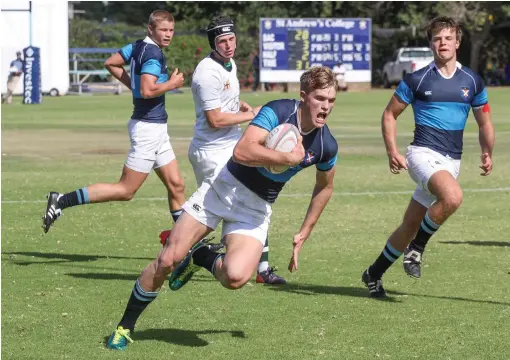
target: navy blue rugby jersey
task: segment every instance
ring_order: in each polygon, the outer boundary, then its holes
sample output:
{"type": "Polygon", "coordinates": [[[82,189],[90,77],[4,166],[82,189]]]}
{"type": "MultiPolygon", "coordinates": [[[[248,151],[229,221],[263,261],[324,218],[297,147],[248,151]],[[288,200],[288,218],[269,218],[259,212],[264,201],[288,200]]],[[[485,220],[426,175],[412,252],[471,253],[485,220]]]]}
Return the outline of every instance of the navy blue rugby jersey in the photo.
{"type": "Polygon", "coordinates": [[[126,45],[119,52],[126,63],[130,63],[130,72],[134,109],[131,119],[152,122],[165,123],[168,118],[165,107],[165,94],[154,98],[145,99],[141,96],[140,89],[141,74],[149,74],[154,75],[157,79],[156,83],[161,83],[165,82],[169,79],[167,71],[166,59],[160,47],[156,44],[147,36],[145,39],[136,41],[135,43],[126,45]]]}
{"type": "Polygon", "coordinates": [[[445,78],[439,71],[434,62],[413,73],[406,75],[395,91],[395,95],[404,102],[411,105],[414,113],[415,123],[414,139],[411,145],[426,147],[455,159],[461,159],[463,144],[463,134],[470,109],[474,107],[479,107],[488,103],[488,95],[481,77],[469,69],[458,63],[455,73],[449,78],[445,78]]]}
{"type": "MultiPolygon", "coordinates": [[[[330,132],[328,127],[325,124],[322,128],[314,130],[310,133],[303,135],[303,146],[305,150],[305,156],[301,164],[291,168],[280,174],[272,174],[263,167],[250,167],[234,162],[232,157],[227,164],[227,167],[234,177],[264,200],[273,203],[284,186],[292,177],[305,168],[315,165],[318,170],[323,171],[328,171],[332,169],[337,161],[338,145],[336,140],[330,132]]],[[[264,129],[270,131],[279,125],[285,123],[289,123],[298,126],[297,119],[297,110],[299,105],[299,101],[291,99],[284,99],[268,102],[259,112],[250,124],[264,129]]]]}

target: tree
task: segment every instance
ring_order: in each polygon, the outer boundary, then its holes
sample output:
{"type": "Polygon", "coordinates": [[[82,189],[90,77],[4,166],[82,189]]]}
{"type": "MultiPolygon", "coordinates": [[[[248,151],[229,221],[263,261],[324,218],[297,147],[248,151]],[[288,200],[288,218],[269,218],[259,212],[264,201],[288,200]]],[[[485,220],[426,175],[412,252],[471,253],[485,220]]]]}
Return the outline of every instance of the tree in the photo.
{"type": "Polygon", "coordinates": [[[491,33],[491,29],[500,22],[509,16],[503,2],[439,2],[436,6],[436,10],[437,14],[447,14],[452,17],[461,24],[463,28],[468,34],[471,46],[470,55],[470,68],[475,71],[479,71],[480,52],[489,39],[491,33]]]}
{"type": "MultiPolygon", "coordinates": [[[[304,18],[325,17],[359,17],[370,18],[374,29],[387,29],[395,34],[390,37],[380,38],[373,32],[372,63],[374,75],[394,49],[403,46],[427,46],[428,42],[425,31],[428,22],[436,16],[443,15],[453,16],[461,25],[465,35],[458,54],[459,62],[468,63],[473,70],[478,72],[488,57],[509,58],[510,39],[505,35],[510,26],[510,4],[503,2],[400,2],[383,1],[369,2],[335,1],[331,2],[306,1],[302,2],[248,1],[208,2],[184,2],[166,1],[144,2],[123,2],[80,2],[75,6],[87,12],[76,16],[100,22],[106,19],[111,23],[124,23],[145,31],[149,14],[156,9],[164,9],[170,11],[176,20],[176,36],[191,35],[205,36],[205,28],[212,18],[218,15],[227,15],[234,19],[240,40],[236,57],[241,61],[247,61],[252,51],[258,47],[259,18],[272,17],[304,18]]],[[[74,30],[73,34],[79,38],[95,34],[83,34],[74,30]]],[[[242,66],[242,73],[249,72],[249,63],[242,66]]],[[[195,43],[197,39],[189,39],[189,43],[195,43]]]]}

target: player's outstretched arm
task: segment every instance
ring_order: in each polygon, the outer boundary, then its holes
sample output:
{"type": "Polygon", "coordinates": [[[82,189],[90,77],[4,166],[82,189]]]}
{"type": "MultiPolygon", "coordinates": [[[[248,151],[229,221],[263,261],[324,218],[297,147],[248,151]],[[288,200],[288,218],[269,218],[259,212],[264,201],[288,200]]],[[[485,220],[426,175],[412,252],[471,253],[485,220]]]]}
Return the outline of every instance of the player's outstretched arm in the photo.
{"type": "Polygon", "coordinates": [[[333,183],[335,172],[335,166],[330,171],[323,171],[317,170],[316,181],[312,196],[307,212],[299,232],[294,236],[293,243],[293,253],[288,268],[291,272],[298,269],[298,256],[305,241],[306,241],[330,199],[333,193],[333,183]]]}
{"type": "Polygon", "coordinates": [[[169,91],[182,87],[184,81],[184,77],[183,73],[179,72],[177,67],[173,72],[169,80],[165,82],[161,83],[157,83],[158,77],[152,74],[148,73],[143,73],[144,70],[142,66],[142,73],[140,83],[140,92],[143,98],[147,99],[161,96],[162,95],[169,91]]]}
{"type": "Polygon", "coordinates": [[[298,139],[298,143],[290,153],[286,153],[269,149],[264,146],[265,139],[269,133],[267,130],[254,125],[249,125],[236,145],[234,149],[233,156],[234,161],[250,167],[255,167],[277,165],[286,165],[292,167],[301,163],[305,155],[301,135],[298,139]]]}
{"type": "Polygon", "coordinates": [[[228,127],[247,122],[253,120],[257,113],[253,110],[247,111],[241,111],[237,113],[227,113],[221,112],[221,108],[214,108],[216,109],[206,110],[205,113],[206,119],[208,123],[211,128],[221,128],[228,127]]]}
{"type": "Polygon", "coordinates": [[[395,174],[398,174],[400,169],[407,169],[405,158],[399,153],[396,138],[396,122],[399,115],[404,111],[407,106],[407,104],[394,95],[393,95],[383,113],[381,123],[382,133],[389,162],[390,171],[395,174]]]}
{"type": "Polygon", "coordinates": [[[129,75],[123,67],[125,64],[124,58],[118,53],[115,53],[106,60],[104,66],[113,76],[131,90],[131,79],[129,75]]]}
{"type": "Polygon", "coordinates": [[[486,176],[490,174],[492,170],[493,165],[492,160],[492,152],[494,147],[495,139],[495,134],[493,125],[491,120],[490,109],[489,105],[485,104],[483,107],[473,108],[473,112],[476,120],[479,127],[479,141],[481,148],[481,165],[480,167],[483,171],[482,176],[486,176]]]}

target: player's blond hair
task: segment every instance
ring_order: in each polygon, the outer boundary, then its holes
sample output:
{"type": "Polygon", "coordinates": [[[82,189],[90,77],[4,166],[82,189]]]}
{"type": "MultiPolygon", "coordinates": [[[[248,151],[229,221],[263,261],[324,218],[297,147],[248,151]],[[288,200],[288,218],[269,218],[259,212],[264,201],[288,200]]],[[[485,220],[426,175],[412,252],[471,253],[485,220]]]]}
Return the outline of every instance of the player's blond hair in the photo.
{"type": "Polygon", "coordinates": [[[325,66],[317,66],[311,68],[302,74],[300,78],[300,91],[304,91],[305,93],[309,93],[315,90],[319,89],[323,89],[335,86],[335,78],[334,74],[330,68],[325,66]]]}
{"type": "Polygon", "coordinates": [[[454,31],[456,35],[456,39],[460,42],[462,37],[462,31],[460,26],[453,18],[446,16],[439,16],[430,21],[427,27],[427,35],[429,42],[432,40],[433,35],[439,32],[444,29],[450,29],[454,31]]]}
{"type": "Polygon", "coordinates": [[[149,19],[149,25],[154,28],[158,24],[163,21],[175,22],[173,15],[169,12],[165,10],[155,10],[150,14],[149,19]]]}

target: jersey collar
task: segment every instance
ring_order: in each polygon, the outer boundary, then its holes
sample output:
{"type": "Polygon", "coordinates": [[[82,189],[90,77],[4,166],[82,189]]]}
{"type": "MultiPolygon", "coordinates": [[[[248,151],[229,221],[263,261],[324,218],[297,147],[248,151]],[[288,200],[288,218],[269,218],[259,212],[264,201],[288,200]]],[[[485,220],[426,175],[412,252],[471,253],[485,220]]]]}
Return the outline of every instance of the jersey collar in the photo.
{"type": "Polygon", "coordinates": [[[230,72],[232,71],[232,60],[231,60],[227,63],[225,63],[214,55],[214,51],[209,54],[209,56],[210,58],[217,63],[223,68],[227,71],[230,72]]]}
{"type": "Polygon", "coordinates": [[[152,44],[159,47],[159,45],[154,42],[149,36],[145,36],[147,37],[142,41],[146,43],[152,44]]]}
{"type": "Polygon", "coordinates": [[[313,128],[309,131],[308,132],[304,132],[301,127],[301,123],[300,112],[298,111],[300,107],[300,103],[298,102],[296,102],[295,109],[296,119],[297,127],[301,135],[308,135],[312,133],[313,131],[317,130],[317,128],[313,128]]]}
{"type": "MultiPolygon", "coordinates": [[[[433,60],[429,66],[437,70],[438,74],[445,79],[451,79],[456,73],[456,71],[452,73],[452,75],[448,77],[444,76],[439,69],[436,63],[433,60]]],[[[456,64],[456,68],[461,70],[462,66],[457,60],[456,64]]]]}

